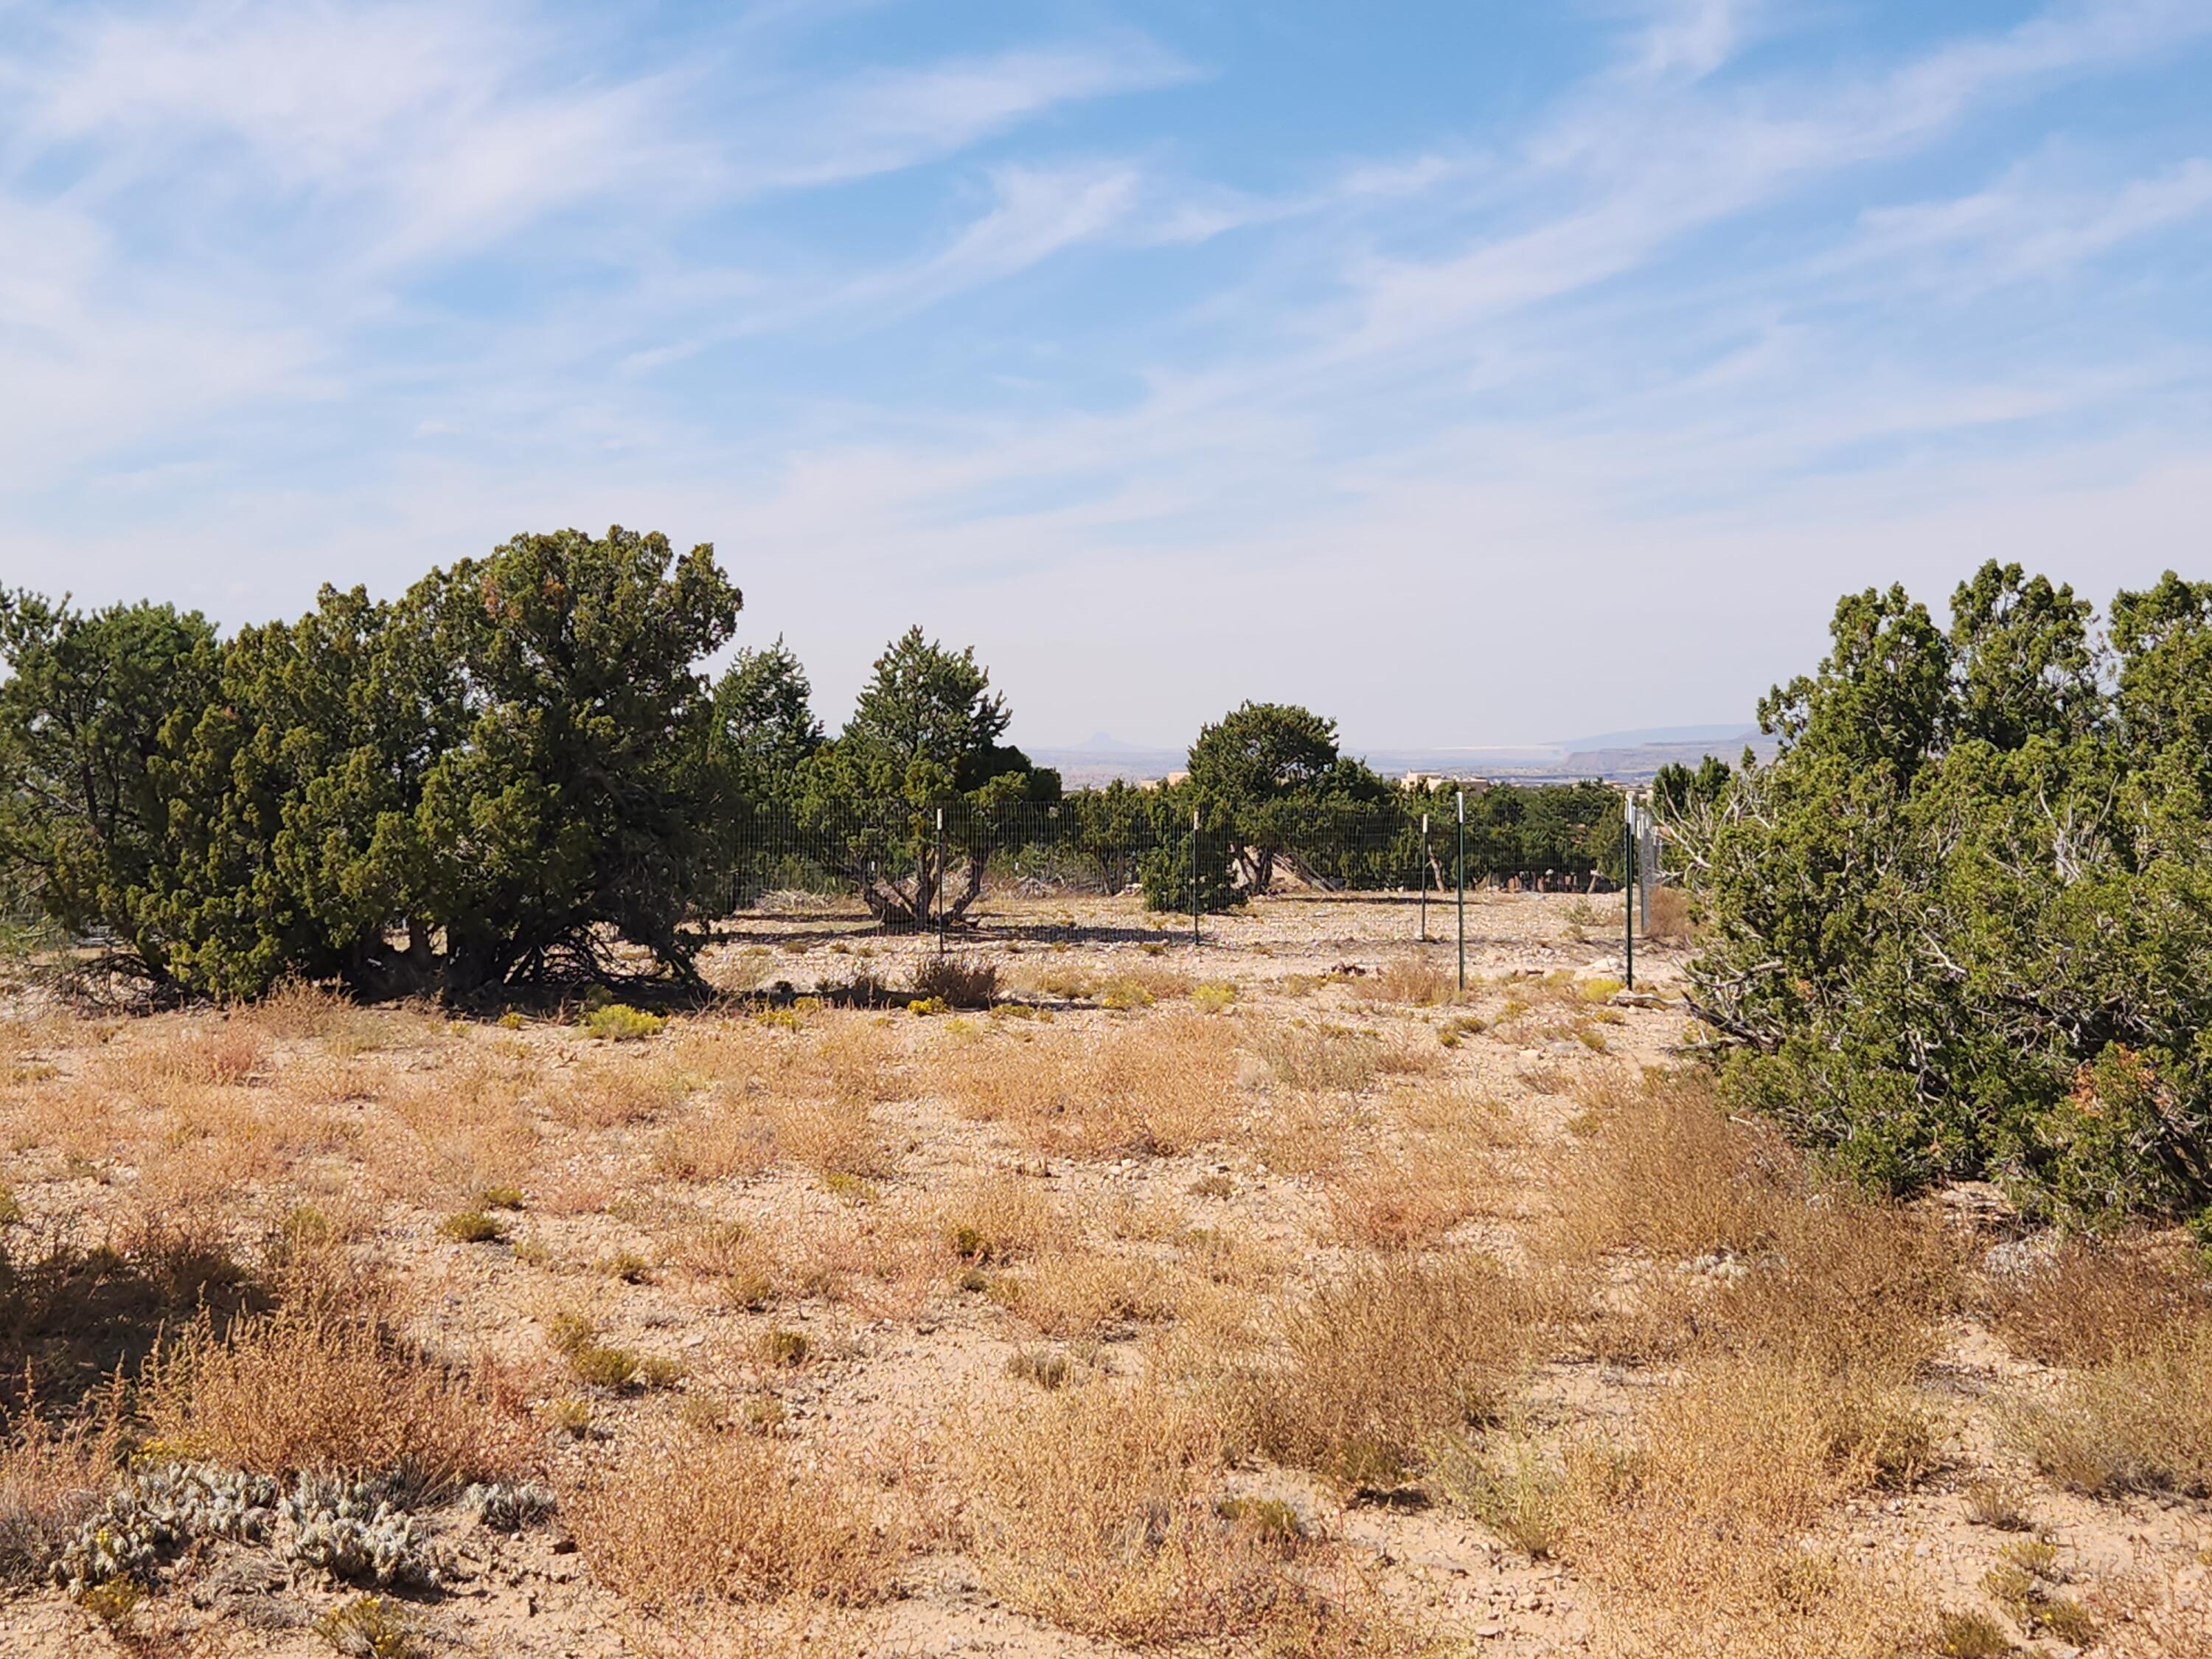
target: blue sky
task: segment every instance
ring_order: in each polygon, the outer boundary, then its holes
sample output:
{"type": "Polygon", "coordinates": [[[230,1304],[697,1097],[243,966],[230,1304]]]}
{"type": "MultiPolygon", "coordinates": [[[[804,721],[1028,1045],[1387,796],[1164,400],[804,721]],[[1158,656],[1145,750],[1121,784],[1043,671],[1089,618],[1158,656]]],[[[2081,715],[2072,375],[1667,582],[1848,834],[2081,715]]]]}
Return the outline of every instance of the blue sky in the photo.
{"type": "Polygon", "coordinates": [[[1339,717],[1356,745],[1529,742],[1604,728],[1728,720],[1816,657],[1838,591],[1899,580],[1934,600],[1985,556],[2021,558],[2090,592],[2212,568],[2212,9],[2206,0],[1559,0],[1559,3],[1158,3],[346,4],[0,3],[0,580],[106,599],[171,597],[231,623],[303,610],[325,580],[382,592],[520,530],[617,523],[714,543],[747,594],[746,638],[788,637],[835,722],[883,641],[911,622],[981,651],[1034,744],[1113,733],[1169,744],[1243,696],[1300,700],[1339,717]]]}

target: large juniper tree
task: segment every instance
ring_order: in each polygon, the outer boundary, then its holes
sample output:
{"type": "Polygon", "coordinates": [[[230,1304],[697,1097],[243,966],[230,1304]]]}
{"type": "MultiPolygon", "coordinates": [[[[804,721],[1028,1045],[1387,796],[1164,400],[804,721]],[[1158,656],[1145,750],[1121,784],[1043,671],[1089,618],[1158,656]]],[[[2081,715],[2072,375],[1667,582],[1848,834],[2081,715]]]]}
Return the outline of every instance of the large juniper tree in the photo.
{"type": "Polygon", "coordinates": [[[1709,935],[1692,972],[1694,1005],[1719,1036],[1729,1083],[1861,1177],[1895,1188],[1977,1174],[2005,1179],[2026,1201],[2089,1221],[2138,1212],[2188,1215],[2212,1203],[2212,586],[2167,576],[2154,589],[2115,599],[2106,637],[2069,590],[1992,562],[1954,592],[1948,630],[1899,590],[1848,596],[1838,605],[1828,658],[1762,704],[1762,722],[1782,740],[1771,763],[1746,765],[1710,812],[1688,815],[1677,830],[1709,935]]]}
{"type": "Polygon", "coordinates": [[[221,644],[205,620],[157,605],[120,606],[88,617],[28,595],[9,595],[0,625],[8,679],[0,687],[0,859],[58,922],[112,943],[114,959],[162,988],[216,995],[252,994],[285,974],[337,976],[366,992],[434,987],[464,994],[557,967],[607,975],[635,966],[618,946],[638,947],[647,965],[687,977],[701,935],[688,921],[713,870],[725,772],[715,755],[712,696],[698,665],[727,639],[742,600],[704,545],[678,558],[665,538],[615,530],[599,538],[574,531],[516,537],[486,556],[434,571],[391,605],[329,589],[299,622],[248,628],[221,644]]]}
{"type": "Polygon", "coordinates": [[[991,855],[1015,827],[1019,808],[1057,801],[1060,792],[1058,773],[1033,766],[1024,751],[1002,741],[1012,716],[1003,694],[994,692],[971,647],[956,653],[927,638],[918,625],[891,642],[879,657],[844,729],[800,768],[799,790],[805,813],[877,916],[910,923],[940,914],[958,918],[980,895],[991,855]],[[936,820],[944,814],[945,859],[938,862],[936,820]]]}

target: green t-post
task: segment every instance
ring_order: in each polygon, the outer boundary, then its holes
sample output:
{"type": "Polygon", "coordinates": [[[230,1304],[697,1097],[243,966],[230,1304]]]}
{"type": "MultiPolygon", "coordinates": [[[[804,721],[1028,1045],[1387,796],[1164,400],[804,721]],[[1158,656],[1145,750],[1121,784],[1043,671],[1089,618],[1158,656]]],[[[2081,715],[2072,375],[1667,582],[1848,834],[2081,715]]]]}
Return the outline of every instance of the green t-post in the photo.
{"type": "Polygon", "coordinates": [[[1426,896],[1429,872],[1430,817],[1424,812],[1421,822],[1421,837],[1419,856],[1419,940],[1426,943],[1426,896]]]}
{"type": "Polygon", "coordinates": [[[1466,987],[1465,924],[1466,863],[1465,852],[1465,796],[1463,788],[1456,792],[1457,836],[1455,864],[1456,881],[1457,984],[1459,993],[1463,995],[1466,987]]]}
{"type": "Polygon", "coordinates": [[[1624,931],[1626,989],[1634,990],[1634,939],[1636,866],[1631,804],[1624,798],[1623,811],[1624,896],[1624,931]]]}

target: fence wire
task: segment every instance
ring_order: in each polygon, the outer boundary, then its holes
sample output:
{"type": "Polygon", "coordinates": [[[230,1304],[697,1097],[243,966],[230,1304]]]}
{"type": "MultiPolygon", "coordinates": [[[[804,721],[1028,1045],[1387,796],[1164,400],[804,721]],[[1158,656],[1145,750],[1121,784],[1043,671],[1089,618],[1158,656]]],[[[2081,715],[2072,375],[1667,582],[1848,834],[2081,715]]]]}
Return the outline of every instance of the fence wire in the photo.
{"type": "MultiPolygon", "coordinates": [[[[933,926],[945,916],[972,918],[994,901],[1126,894],[1152,887],[1168,908],[1186,908],[1194,859],[1238,892],[1442,893],[1455,885],[1459,842],[1450,809],[1419,799],[1373,805],[1279,806],[1233,817],[1200,811],[1195,831],[1187,809],[1131,800],[1126,793],[984,806],[957,800],[939,808],[893,800],[818,805],[751,805],[724,827],[725,866],[716,889],[728,913],[796,913],[858,902],[889,927],[933,926]]],[[[1572,803],[1555,798],[1544,814],[1470,811],[1465,849],[1468,884],[1552,890],[1609,890],[1618,883],[1619,795],[1595,788],[1572,803]]]]}

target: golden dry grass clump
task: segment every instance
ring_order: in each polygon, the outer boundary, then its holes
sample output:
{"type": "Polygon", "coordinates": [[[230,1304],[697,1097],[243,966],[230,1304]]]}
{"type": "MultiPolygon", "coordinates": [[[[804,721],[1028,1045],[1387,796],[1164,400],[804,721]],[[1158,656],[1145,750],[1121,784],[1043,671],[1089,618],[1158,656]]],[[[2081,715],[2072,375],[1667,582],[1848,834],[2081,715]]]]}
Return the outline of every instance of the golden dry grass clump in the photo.
{"type": "Polygon", "coordinates": [[[1195,1012],[1157,1015],[1100,1035],[1059,1027],[995,1036],[989,1040],[939,1050],[932,1058],[932,1080],[961,1115],[977,1121],[1003,1124],[1026,1145],[1055,1154],[1093,1158],[1180,1154],[1227,1138],[1242,1120],[1233,1028],[1195,1012]]]}
{"type": "Polygon", "coordinates": [[[1648,922],[1644,925],[1641,936],[1656,945],[1680,945],[1691,942],[1693,928],[1689,896],[1682,888],[1669,885],[1651,888],[1648,895],[1648,922]]]}
{"type": "Polygon", "coordinates": [[[675,1179],[696,1182],[743,1178],[789,1162],[823,1174],[873,1179],[890,1172],[895,1158],[876,1109],[900,1096],[905,1074],[902,1052],[894,1038],[866,1015],[823,1015],[819,1029],[789,1030],[745,1025],[689,1031],[677,1050],[675,1079],[710,1085],[690,1110],[667,1125],[656,1145],[656,1167],[675,1179]]]}
{"type": "Polygon", "coordinates": [[[94,1511],[112,1486],[127,1428],[118,1401],[112,1393],[98,1410],[64,1420],[52,1419],[32,1406],[17,1411],[0,1446],[0,1584],[33,1579],[40,1572],[54,1546],[94,1511]]]}
{"type": "Polygon", "coordinates": [[[2057,1484],[2076,1491],[2112,1497],[2131,1492],[2168,1492],[2197,1498],[2212,1494],[2212,1275],[2186,1243],[2172,1236],[2135,1236],[2063,1241],[2051,1258],[2013,1272],[1991,1286],[1987,1297],[1994,1329],[2017,1350],[2036,1359],[2069,1368],[2052,1396],[2016,1407],[2005,1424],[2006,1436],[2057,1484]]]}
{"type": "Polygon", "coordinates": [[[2056,1483],[2075,1491],[2108,1497],[2135,1492],[2169,1492],[2191,1498],[2212,1498],[2212,1319],[2198,1318],[2178,1325],[2066,1378],[2054,1400],[2020,1407],[2008,1425],[2009,1435],[2056,1483]]]}
{"type": "Polygon", "coordinates": [[[447,1206],[485,1188],[510,1182],[531,1164],[542,1137],[533,1107],[544,1084],[544,1064],[536,1053],[514,1045],[469,1044],[394,1077],[368,1163],[371,1174],[392,1195],[447,1206]]]}
{"type": "Polygon", "coordinates": [[[1060,1629],[1133,1646],[1274,1655],[1394,1655],[1422,1651],[1426,1645],[1388,1612],[1350,1565],[1311,1537],[1296,1511],[1283,1501],[1237,1500],[1224,1491],[1225,1426],[1203,1398],[1153,1385],[1100,1383],[1036,1396],[1012,1411],[982,1406],[970,1411],[958,1455],[963,1539],[990,1588],[1012,1605],[1060,1629]]]}
{"type": "Polygon", "coordinates": [[[1180,1273],[1170,1265],[1133,1253],[1102,1254],[1067,1248],[1049,1251],[990,1280],[988,1288],[994,1297],[1042,1334],[1067,1339],[1102,1337],[1129,1325],[1161,1322],[1176,1318],[1183,1308],[1186,1288],[1180,1273]]]}
{"type": "Polygon", "coordinates": [[[1357,1094],[1387,1079],[1432,1075],[1443,1070],[1446,1058],[1434,1042],[1425,1044],[1398,1031],[1382,1032],[1323,1022],[1292,1020],[1255,1023],[1244,1035],[1245,1046],[1263,1063],[1269,1083],[1277,1089],[1314,1093],[1357,1094]]]}
{"type": "Polygon", "coordinates": [[[157,1103],[177,1090],[215,1086],[243,1086],[269,1061],[269,1039],[254,1021],[231,1018],[209,1023],[176,1015],[148,1021],[146,1029],[115,1045],[105,1054],[101,1071],[110,1082],[142,1099],[157,1103]]]}
{"type": "Polygon", "coordinates": [[[1837,1395],[1833,1376],[1767,1354],[1708,1359],[1658,1395],[1639,1420],[1636,1444],[1624,1454],[1587,1443],[1574,1455],[1562,1556],[1602,1589],[1598,1626],[1607,1653],[1759,1659],[1784,1651],[1894,1659],[1932,1651],[1935,1612],[1912,1585],[1847,1560],[1819,1534],[1838,1503],[1881,1479],[1884,1449],[1864,1431],[1868,1413],[1837,1395]]]}
{"type": "MultiPolygon", "coordinates": [[[[1347,1245],[1385,1250],[1425,1248],[1436,1244],[1460,1224],[1484,1212],[1499,1195],[1504,1156],[1516,1140],[1495,1101],[1467,1087],[1425,1082],[1391,1091],[1382,1102],[1382,1117],[1395,1133],[1394,1143],[1356,1152],[1346,1148],[1334,1164],[1325,1198],[1333,1231],[1347,1245]]],[[[1289,1167],[1314,1167],[1319,1161],[1310,1156],[1293,1158],[1289,1167]]]]}
{"type": "Polygon", "coordinates": [[[2212,1275],[2186,1243],[2172,1237],[2124,1236],[2062,1240],[2050,1257],[2004,1274],[1989,1287],[1985,1298],[1992,1328],[2016,1352],[2046,1364],[2095,1364],[2158,1345],[2181,1326],[2212,1321],[2212,1275]]]}
{"type": "Polygon", "coordinates": [[[141,1379],[139,1412],[153,1440],[170,1453],[273,1474],[303,1470],[391,1477],[424,1497],[447,1495],[471,1481],[518,1479],[537,1461],[538,1441],[519,1386],[489,1369],[465,1370],[438,1363],[400,1342],[373,1322],[321,1310],[247,1317],[219,1334],[205,1321],[188,1328],[156,1354],[141,1379]]]}
{"type": "Polygon", "coordinates": [[[587,1058],[564,1070],[547,1091],[548,1105],[557,1120],[572,1127],[600,1129],[657,1121],[681,1104],[690,1093],[691,1080],[677,1063],[656,1055],[635,1059],[587,1058]]]}
{"type": "Polygon", "coordinates": [[[1472,1252],[1429,1258],[1395,1255],[1361,1260],[1279,1309],[1273,1351],[1233,1384],[1238,1412],[1257,1450],[1279,1462],[1313,1470],[1346,1491],[1394,1487],[1414,1477],[1434,1440],[1497,1416],[1529,1358],[1534,1340],[1529,1291],[1488,1258],[1472,1252]]]}
{"type": "Polygon", "coordinates": [[[758,1436],[665,1429],[638,1437],[592,1474],[566,1507],[580,1549],[602,1583],[651,1609],[671,1610],[709,1599],[763,1602],[793,1595],[863,1605],[895,1593],[897,1569],[918,1533],[913,1510],[855,1467],[806,1454],[782,1441],[758,1436]]]}
{"type": "Polygon", "coordinates": [[[1800,1160],[1771,1130],[1728,1117],[1719,1108],[1703,1074],[1688,1070],[1638,1074],[1609,1064],[1585,1077],[1577,1088],[1576,1141],[1547,1176],[1559,1212],[1553,1249],[1571,1257],[1587,1259],[1613,1250],[1633,1249],[1668,1262],[1715,1254],[1749,1255],[1765,1247],[1781,1215],[1801,1206],[1808,1188],[1800,1160]]]}
{"type": "Polygon", "coordinates": [[[1376,972],[1359,981],[1358,994],[1364,1001],[1427,1006],[1457,1000],[1455,974],[1440,961],[1419,956],[1398,956],[1384,963],[1376,972]]]}
{"type": "Polygon", "coordinates": [[[1073,1237],[1073,1223],[1045,1181],[999,1169],[966,1182],[936,1201],[935,1216],[945,1243],[960,1260],[980,1266],[1000,1264],[1030,1256],[1048,1247],[1065,1244],[1073,1237]]]}

